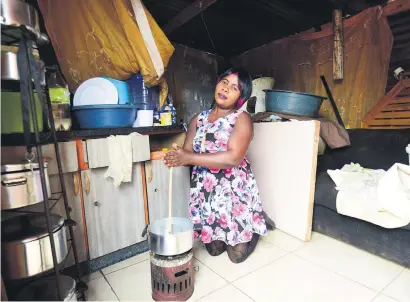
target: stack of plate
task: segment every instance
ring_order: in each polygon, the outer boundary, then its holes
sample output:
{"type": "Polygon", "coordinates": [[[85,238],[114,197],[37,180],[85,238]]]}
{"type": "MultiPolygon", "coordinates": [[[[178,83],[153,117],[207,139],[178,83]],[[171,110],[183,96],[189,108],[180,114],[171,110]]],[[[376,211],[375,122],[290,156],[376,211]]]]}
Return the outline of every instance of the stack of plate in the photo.
{"type": "Polygon", "coordinates": [[[72,111],[78,122],[80,127],[89,129],[96,128],[108,128],[131,127],[136,118],[137,112],[137,107],[130,100],[129,89],[127,83],[117,80],[105,77],[96,77],[88,80],[82,83],[78,88],[74,96],[72,111]]]}

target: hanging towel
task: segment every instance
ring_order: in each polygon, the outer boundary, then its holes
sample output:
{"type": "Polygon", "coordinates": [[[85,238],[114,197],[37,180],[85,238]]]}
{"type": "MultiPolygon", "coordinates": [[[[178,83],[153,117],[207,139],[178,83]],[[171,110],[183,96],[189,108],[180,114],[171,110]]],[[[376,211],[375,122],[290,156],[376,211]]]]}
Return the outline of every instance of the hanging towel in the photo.
{"type": "Polygon", "coordinates": [[[344,166],[341,170],[328,170],[328,173],[336,185],[338,192],[336,200],[337,213],[363,220],[387,228],[400,228],[410,224],[410,166],[399,164],[395,164],[387,171],[366,169],[357,164],[352,164],[344,166]]]}
{"type": "Polygon", "coordinates": [[[108,137],[108,146],[109,162],[109,166],[107,170],[104,175],[105,179],[109,177],[113,178],[115,187],[119,187],[122,182],[132,182],[132,164],[133,160],[132,155],[132,135],[122,136],[112,136],[108,137]]]}

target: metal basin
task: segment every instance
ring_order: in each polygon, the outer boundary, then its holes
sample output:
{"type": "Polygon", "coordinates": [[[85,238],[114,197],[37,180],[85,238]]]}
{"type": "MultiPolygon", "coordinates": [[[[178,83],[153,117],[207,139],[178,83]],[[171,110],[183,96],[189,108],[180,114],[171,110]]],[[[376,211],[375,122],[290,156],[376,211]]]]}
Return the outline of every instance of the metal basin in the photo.
{"type": "Polygon", "coordinates": [[[317,117],[318,113],[323,101],[326,97],[311,94],[296,92],[280,90],[264,90],[266,94],[266,111],[270,112],[274,112],[298,116],[317,117]]]}
{"type": "Polygon", "coordinates": [[[172,217],[172,229],[170,233],[168,230],[168,225],[169,219],[167,218],[157,220],[148,227],[148,238],[150,249],[152,253],[164,256],[173,256],[182,254],[192,249],[193,248],[194,232],[194,226],[191,220],[187,218],[177,217],[172,217]]]}

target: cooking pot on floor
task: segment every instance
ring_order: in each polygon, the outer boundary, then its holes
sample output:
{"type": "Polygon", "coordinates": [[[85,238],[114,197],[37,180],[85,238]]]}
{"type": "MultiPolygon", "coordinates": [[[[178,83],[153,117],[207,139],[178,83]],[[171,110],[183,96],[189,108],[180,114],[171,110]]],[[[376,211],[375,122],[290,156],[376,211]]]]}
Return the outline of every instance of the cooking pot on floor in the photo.
{"type": "MultiPolygon", "coordinates": [[[[177,217],[172,217],[171,222],[171,229],[169,232],[169,218],[165,218],[155,221],[147,227],[149,248],[153,254],[164,256],[174,256],[182,254],[192,249],[193,248],[194,234],[194,225],[189,218],[177,217]]],[[[144,230],[143,237],[145,232],[144,230]]]]}
{"type": "MultiPolygon", "coordinates": [[[[1,166],[1,210],[15,209],[39,203],[44,201],[44,198],[39,168],[39,163],[32,163],[33,172],[32,172],[28,163],[26,164],[21,164],[5,165],[1,166]]],[[[51,196],[51,192],[48,174],[47,163],[44,163],[45,178],[48,196],[51,196]]]]}
{"type": "MultiPolygon", "coordinates": [[[[15,298],[16,301],[59,301],[58,295],[56,278],[52,276],[31,283],[25,287],[19,292],[15,298]]],[[[76,283],[74,279],[68,276],[60,275],[60,282],[61,294],[63,301],[77,301],[76,290],[76,283]]]]}
{"type": "MultiPolygon", "coordinates": [[[[12,280],[25,278],[34,276],[54,268],[50,240],[47,228],[46,218],[43,213],[25,213],[2,221],[1,255],[2,267],[2,277],[6,280],[12,280]]],[[[66,228],[64,224],[64,220],[61,216],[54,214],[50,214],[50,223],[53,231],[53,235],[56,251],[57,262],[60,263],[65,259],[68,254],[67,239],[66,228]]]]}

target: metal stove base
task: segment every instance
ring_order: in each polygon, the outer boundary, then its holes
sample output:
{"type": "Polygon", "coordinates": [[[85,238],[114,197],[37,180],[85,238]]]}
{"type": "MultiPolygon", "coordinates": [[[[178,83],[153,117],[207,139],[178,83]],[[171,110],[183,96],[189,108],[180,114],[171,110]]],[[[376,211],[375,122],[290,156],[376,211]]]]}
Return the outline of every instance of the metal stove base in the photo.
{"type": "Polygon", "coordinates": [[[170,257],[166,257],[155,255],[151,255],[151,275],[152,297],[154,301],[186,301],[191,297],[194,291],[194,279],[193,256],[192,250],[181,255],[170,257]]]}

